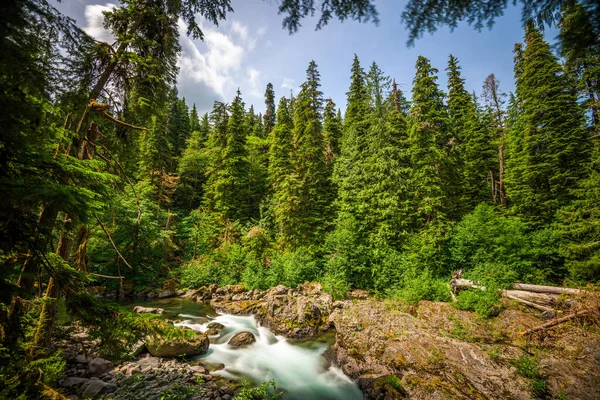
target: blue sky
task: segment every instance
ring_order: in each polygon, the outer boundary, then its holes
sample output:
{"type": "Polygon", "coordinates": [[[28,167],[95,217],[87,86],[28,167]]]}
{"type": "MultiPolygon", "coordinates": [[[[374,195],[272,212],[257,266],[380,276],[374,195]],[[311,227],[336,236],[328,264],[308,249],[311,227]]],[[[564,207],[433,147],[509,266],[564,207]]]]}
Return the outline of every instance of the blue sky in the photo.
{"type": "MultiPolygon", "coordinates": [[[[291,36],[282,27],[276,0],[231,0],[235,12],[217,27],[206,22],[202,24],[206,37],[204,42],[192,40],[185,36],[185,27],[181,25],[183,53],[179,61],[180,70],[178,89],[189,105],[195,102],[200,112],[210,111],[215,100],[230,102],[239,86],[246,105],[253,104],[257,111],[264,111],[264,88],[268,82],[273,83],[277,98],[297,91],[304,78],[307,65],[313,58],[319,67],[324,95],[333,99],[340,108],[344,108],[349,81],[351,60],[356,52],[365,70],[374,60],[385,73],[396,79],[404,91],[410,91],[414,74],[414,65],[419,54],[427,57],[439,71],[439,83],[444,89],[446,84],[445,70],[449,53],[458,58],[468,89],[479,94],[484,78],[492,72],[502,81],[501,87],[507,93],[513,89],[513,45],[522,40],[523,33],[519,8],[509,7],[504,16],[498,19],[491,30],[476,31],[465,23],[452,32],[444,26],[432,35],[427,34],[411,48],[406,47],[407,31],[399,19],[406,1],[382,0],[376,1],[381,24],[332,21],[320,31],[315,31],[316,18],[303,20],[303,27],[291,36]]],[[[94,0],[64,0],[56,6],[64,13],[74,18],[78,24],[100,40],[111,39],[102,28],[102,11],[119,3],[94,0]]],[[[557,33],[553,30],[547,30],[547,37],[552,43],[557,33]]]]}

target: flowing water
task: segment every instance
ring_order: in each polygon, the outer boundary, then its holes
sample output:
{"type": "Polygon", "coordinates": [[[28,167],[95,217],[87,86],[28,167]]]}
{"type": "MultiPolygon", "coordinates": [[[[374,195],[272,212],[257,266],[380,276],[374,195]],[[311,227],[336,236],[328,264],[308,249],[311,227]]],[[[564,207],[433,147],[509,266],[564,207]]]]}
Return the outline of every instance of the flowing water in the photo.
{"type": "Polygon", "coordinates": [[[210,337],[211,343],[207,354],[196,358],[206,364],[223,364],[225,368],[212,372],[226,378],[250,380],[255,385],[271,380],[275,381],[277,387],[284,390],[283,399],[290,400],[310,399],[319,400],[351,400],[364,398],[357,386],[339,369],[329,365],[322,354],[332,344],[333,336],[327,335],[319,338],[294,341],[273,334],[269,329],[259,326],[254,316],[239,316],[215,313],[208,305],[183,299],[166,299],[151,302],[135,303],[139,305],[164,308],[166,318],[180,320],[174,325],[187,327],[205,333],[210,322],[217,322],[225,327],[218,335],[210,337]],[[235,349],[227,343],[234,335],[241,332],[252,332],[257,341],[248,347],[235,349]]]}

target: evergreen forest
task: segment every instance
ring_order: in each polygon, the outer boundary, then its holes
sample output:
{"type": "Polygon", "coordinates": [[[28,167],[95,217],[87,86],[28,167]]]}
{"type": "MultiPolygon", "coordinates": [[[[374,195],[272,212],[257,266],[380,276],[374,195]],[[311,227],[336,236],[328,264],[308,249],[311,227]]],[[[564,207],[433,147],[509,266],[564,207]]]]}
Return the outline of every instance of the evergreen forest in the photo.
{"type": "MultiPolygon", "coordinates": [[[[116,40],[109,44],[91,38],[45,0],[5,0],[0,17],[0,131],[0,398],[59,398],[55,386],[64,364],[51,345],[56,325],[69,318],[91,328],[117,355],[126,333],[173,329],[150,318],[136,317],[97,295],[125,297],[134,293],[238,284],[258,290],[317,281],[338,300],[354,289],[365,289],[380,298],[415,304],[421,300],[451,301],[448,283],[456,271],[488,288],[504,289],[515,282],[574,287],[600,284],[600,9],[594,1],[524,1],[523,40],[514,47],[514,91],[507,93],[492,71],[475,93],[467,91],[460,60],[450,54],[445,65],[433,65],[425,56],[415,59],[412,86],[404,89],[375,62],[356,55],[340,64],[339,74],[348,77],[346,104],[336,104],[322,91],[318,59],[307,64],[305,79],[297,93],[277,93],[272,84],[266,85],[262,110],[247,105],[240,90],[229,102],[218,102],[204,115],[177,93],[178,18],[186,22],[190,37],[204,37],[195,15],[217,25],[232,10],[228,0],[200,1],[127,0],[104,15],[104,24],[116,40]],[[546,37],[543,29],[551,23],[559,29],[558,38],[546,37]],[[437,82],[441,75],[447,76],[447,88],[437,82]]],[[[431,13],[426,2],[411,0],[404,12],[414,46],[423,34],[465,19],[479,29],[501,15],[507,2],[451,2],[431,13]]],[[[318,10],[319,26],[339,20],[378,21],[372,1],[281,1],[278,5],[287,31],[297,31],[303,18],[318,10]]],[[[471,293],[460,294],[456,306],[486,314],[499,296],[489,289],[474,299],[471,293]]]]}

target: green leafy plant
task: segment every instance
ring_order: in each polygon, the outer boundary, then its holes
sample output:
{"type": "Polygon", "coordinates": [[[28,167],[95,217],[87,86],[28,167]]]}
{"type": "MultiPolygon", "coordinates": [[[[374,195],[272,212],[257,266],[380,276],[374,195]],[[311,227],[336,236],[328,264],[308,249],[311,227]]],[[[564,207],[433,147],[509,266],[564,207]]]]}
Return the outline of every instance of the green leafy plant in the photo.
{"type": "Polygon", "coordinates": [[[234,397],[234,400],[273,400],[277,399],[281,397],[283,392],[277,390],[275,382],[271,381],[265,382],[260,385],[256,387],[250,387],[250,383],[246,380],[243,384],[244,386],[240,393],[234,397]]]}

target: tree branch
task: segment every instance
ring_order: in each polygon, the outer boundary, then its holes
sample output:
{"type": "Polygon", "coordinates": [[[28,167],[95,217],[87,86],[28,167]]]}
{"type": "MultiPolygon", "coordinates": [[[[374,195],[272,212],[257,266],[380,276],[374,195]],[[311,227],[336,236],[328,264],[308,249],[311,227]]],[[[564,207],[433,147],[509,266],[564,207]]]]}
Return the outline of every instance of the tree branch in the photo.
{"type": "Polygon", "coordinates": [[[131,269],[133,269],[131,266],[119,251],[117,247],[112,239],[110,235],[97,215],[94,214],[95,217],[97,221],[109,240],[120,259],[131,269]]]}

